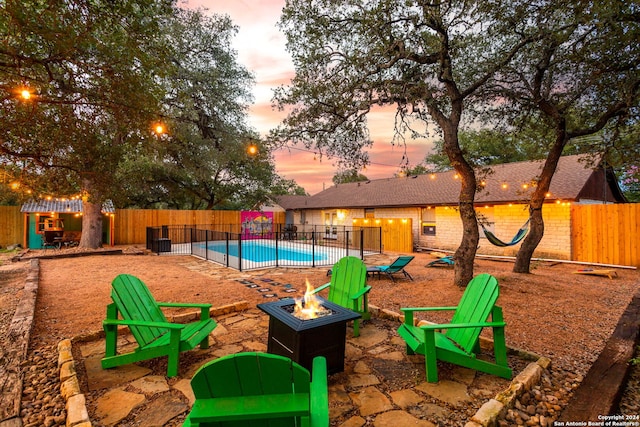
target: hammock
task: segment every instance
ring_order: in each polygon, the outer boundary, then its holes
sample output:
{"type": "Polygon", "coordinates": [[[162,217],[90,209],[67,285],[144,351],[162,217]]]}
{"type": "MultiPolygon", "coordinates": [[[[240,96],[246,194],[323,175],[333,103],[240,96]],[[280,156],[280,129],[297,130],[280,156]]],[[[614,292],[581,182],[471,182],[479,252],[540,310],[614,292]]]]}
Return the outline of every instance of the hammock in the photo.
{"type": "Polygon", "coordinates": [[[519,243],[526,235],[529,227],[530,217],[525,223],[518,231],[510,242],[504,242],[497,238],[491,231],[487,230],[481,222],[480,224],[487,239],[491,243],[496,246],[502,247],[506,247],[515,245],[519,243]]]}

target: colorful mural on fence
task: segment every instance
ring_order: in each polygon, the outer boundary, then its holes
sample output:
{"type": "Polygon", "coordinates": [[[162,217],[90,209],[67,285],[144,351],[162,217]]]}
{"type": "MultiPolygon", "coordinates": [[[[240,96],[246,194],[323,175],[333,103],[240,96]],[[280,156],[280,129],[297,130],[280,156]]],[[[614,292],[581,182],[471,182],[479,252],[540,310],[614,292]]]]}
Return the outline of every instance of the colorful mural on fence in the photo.
{"type": "Polygon", "coordinates": [[[273,238],[273,212],[242,211],[240,215],[241,219],[241,232],[244,239],[273,238]]]}

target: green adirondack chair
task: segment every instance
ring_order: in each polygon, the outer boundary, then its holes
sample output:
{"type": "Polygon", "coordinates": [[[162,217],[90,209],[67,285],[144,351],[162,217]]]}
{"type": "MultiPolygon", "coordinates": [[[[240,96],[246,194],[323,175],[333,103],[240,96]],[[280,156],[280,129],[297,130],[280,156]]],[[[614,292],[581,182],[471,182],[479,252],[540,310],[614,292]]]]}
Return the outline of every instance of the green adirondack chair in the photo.
{"type": "MultiPolygon", "coordinates": [[[[353,256],[347,256],[340,259],[333,267],[331,271],[331,281],[315,289],[314,293],[320,292],[328,287],[329,291],[327,299],[332,302],[358,313],[361,315],[361,319],[366,320],[370,319],[370,314],[368,308],[368,292],[372,289],[367,284],[367,268],[361,259],[353,256]]],[[[359,337],[359,321],[357,318],[354,322],[354,337],[359,337]]]]}
{"type": "Polygon", "coordinates": [[[209,344],[208,336],[218,324],[208,316],[212,304],[182,303],[160,303],[155,300],[144,283],[137,277],[126,274],[120,274],[113,280],[111,296],[113,302],[107,306],[107,318],[102,322],[106,337],[106,347],[105,356],[101,362],[104,369],[168,355],[167,377],[175,377],[178,371],[179,353],[196,347],[207,348],[209,344]],[[172,323],[167,320],[160,307],[176,307],[200,309],[200,320],[187,324],[172,323]],[[138,343],[138,347],[133,353],[117,354],[118,326],[127,326],[138,343]]]}
{"type": "Polygon", "coordinates": [[[404,322],[397,331],[406,343],[408,354],[421,354],[425,356],[426,377],[428,382],[438,382],[437,365],[438,360],[451,363],[506,378],[511,378],[512,370],[508,367],[502,310],[496,303],[499,293],[498,281],[490,274],[479,274],[469,283],[457,307],[413,308],[401,308],[405,316],[404,322]],[[451,323],[419,326],[414,326],[414,312],[455,309],[451,323]],[[493,327],[494,351],[495,363],[477,358],[476,355],[479,351],[479,337],[483,327],[493,327]],[[437,332],[446,329],[446,333],[437,332]],[[491,321],[486,320],[491,316],[491,321]]]}
{"type": "Polygon", "coordinates": [[[265,353],[246,352],[225,356],[207,363],[198,370],[190,382],[196,399],[190,412],[182,426],[217,427],[329,427],[329,418],[326,359],[322,356],[314,358],[311,378],[308,370],[286,357],[265,353]]]}

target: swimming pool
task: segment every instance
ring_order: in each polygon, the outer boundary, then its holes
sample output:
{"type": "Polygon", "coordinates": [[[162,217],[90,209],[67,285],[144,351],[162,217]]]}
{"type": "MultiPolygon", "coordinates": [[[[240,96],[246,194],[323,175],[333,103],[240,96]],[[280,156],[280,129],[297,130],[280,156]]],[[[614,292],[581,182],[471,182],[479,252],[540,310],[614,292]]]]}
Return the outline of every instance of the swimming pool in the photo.
{"type": "Polygon", "coordinates": [[[240,249],[237,240],[218,240],[206,242],[193,242],[191,250],[191,254],[240,270],[245,270],[278,266],[283,267],[307,267],[330,266],[346,255],[362,256],[359,250],[348,250],[342,247],[314,245],[307,243],[266,239],[257,239],[255,240],[242,240],[240,249]]]}
{"type": "MultiPolygon", "coordinates": [[[[278,245],[277,247],[271,241],[259,240],[242,240],[242,258],[254,262],[267,262],[280,260],[285,261],[300,262],[325,261],[329,258],[326,253],[318,253],[316,247],[316,253],[311,252],[311,248],[287,246],[278,245]]],[[[239,251],[239,246],[237,241],[229,242],[220,241],[216,242],[210,242],[206,245],[208,250],[231,256],[238,257],[239,251]]],[[[201,243],[200,246],[204,248],[206,246],[201,243]]]]}

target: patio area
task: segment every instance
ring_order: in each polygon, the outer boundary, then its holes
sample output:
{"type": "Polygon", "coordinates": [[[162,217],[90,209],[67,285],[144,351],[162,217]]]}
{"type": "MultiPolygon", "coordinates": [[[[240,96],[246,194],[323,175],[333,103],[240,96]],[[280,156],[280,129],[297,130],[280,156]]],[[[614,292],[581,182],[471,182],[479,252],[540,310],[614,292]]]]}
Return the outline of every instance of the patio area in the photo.
{"type": "MultiPolygon", "coordinates": [[[[328,375],[331,426],[362,426],[367,425],[400,427],[405,426],[463,425],[474,416],[481,406],[509,386],[512,381],[450,365],[443,365],[440,370],[441,379],[436,385],[425,382],[423,359],[419,356],[406,356],[403,341],[396,335],[397,321],[377,317],[366,323],[359,337],[354,339],[351,327],[347,328],[347,336],[344,372],[328,375]]],[[[268,318],[263,312],[243,302],[218,309],[226,314],[215,315],[218,325],[212,334],[213,342],[208,350],[198,349],[181,354],[178,377],[166,379],[166,357],[106,370],[101,369],[100,360],[104,354],[104,340],[89,336],[75,341],[72,345],[76,370],[85,394],[89,417],[93,426],[180,426],[194,400],[188,381],[200,366],[210,360],[226,355],[246,351],[266,351],[268,318]]],[[[520,355],[512,355],[509,362],[516,374],[531,362],[520,355]]],[[[120,348],[133,350],[136,345],[132,336],[121,337],[120,348]]]]}

